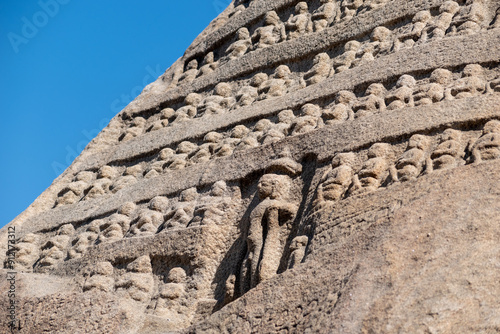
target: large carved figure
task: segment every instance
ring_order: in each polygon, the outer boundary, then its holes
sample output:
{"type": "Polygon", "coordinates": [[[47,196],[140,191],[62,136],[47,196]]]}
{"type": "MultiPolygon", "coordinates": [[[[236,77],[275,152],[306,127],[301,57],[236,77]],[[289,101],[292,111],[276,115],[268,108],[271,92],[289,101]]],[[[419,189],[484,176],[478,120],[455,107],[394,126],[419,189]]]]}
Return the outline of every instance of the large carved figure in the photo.
{"type": "Polygon", "coordinates": [[[367,153],[368,159],[363,165],[360,171],[353,177],[353,185],[350,191],[351,194],[356,194],[375,191],[386,182],[390,174],[390,166],[389,164],[393,154],[393,151],[390,145],[385,143],[376,143],[371,146],[367,153]]]}
{"type": "Polygon", "coordinates": [[[446,129],[440,137],[440,142],[436,149],[431,153],[432,164],[428,165],[429,172],[432,170],[437,170],[454,168],[466,161],[463,160],[465,153],[460,142],[462,135],[460,131],[452,129],[446,129]]]}
{"type": "Polygon", "coordinates": [[[430,166],[432,163],[427,155],[427,151],[430,145],[430,140],[426,137],[420,134],[416,134],[411,137],[406,151],[396,162],[395,166],[397,170],[392,176],[393,180],[402,182],[416,179],[424,170],[426,166],[430,166]]]}
{"type": "Polygon", "coordinates": [[[276,274],[279,267],[284,245],[289,234],[288,225],[293,219],[298,208],[295,204],[288,202],[291,181],[289,177],[284,175],[270,174],[266,174],[259,181],[258,188],[259,204],[251,211],[247,240],[247,253],[243,263],[241,272],[242,278],[241,287],[244,292],[276,274]]]}
{"type": "Polygon", "coordinates": [[[295,8],[295,15],[290,16],[289,20],[287,21],[285,25],[288,36],[288,39],[293,39],[301,36],[306,33],[312,32],[313,27],[307,4],[306,2],[299,2],[295,8]]]}
{"type": "Polygon", "coordinates": [[[500,159],[500,121],[496,120],[492,120],[485,124],[482,136],[471,146],[472,160],[474,163],[478,163],[489,160],[500,159]]]}
{"type": "Polygon", "coordinates": [[[346,193],[353,181],[354,172],[352,167],[355,159],[354,153],[337,153],[332,160],[331,167],[325,173],[322,178],[318,187],[316,198],[314,205],[316,207],[321,206],[326,203],[336,201],[342,198],[346,193]]]}
{"type": "Polygon", "coordinates": [[[313,24],[315,33],[323,30],[332,24],[338,15],[340,15],[340,9],[337,3],[332,0],[320,0],[321,5],[318,9],[313,12],[312,17],[313,24]]]}
{"type": "Polygon", "coordinates": [[[275,11],[271,11],[265,14],[264,25],[265,26],[257,28],[251,38],[255,48],[258,49],[267,47],[278,43],[286,39],[286,34],[285,27],[278,16],[275,11]]]}

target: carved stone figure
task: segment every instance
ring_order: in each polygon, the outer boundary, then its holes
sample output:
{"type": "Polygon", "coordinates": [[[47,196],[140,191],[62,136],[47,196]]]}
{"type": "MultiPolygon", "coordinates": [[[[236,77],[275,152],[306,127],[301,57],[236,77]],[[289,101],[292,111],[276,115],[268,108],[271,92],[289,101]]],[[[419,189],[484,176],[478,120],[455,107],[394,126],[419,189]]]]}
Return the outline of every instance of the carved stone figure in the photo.
{"type": "Polygon", "coordinates": [[[214,53],[212,52],[208,52],[210,53],[207,53],[204,59],[197,75],[198,77],[210,74],[214,72],[218,67],[218,62],[215,61],[214,53]]]}
{"type": "Polygon", "coordinates": [[[299,2],[295,8],[295,15],[291,15],[289,19],[285,24],[287,35],[289,40],[299,37],[302,35],[313,31],[313,25],[311,20],[311,16],[309,12],[307,2],[299,2]]]}
{"type": "Polygon", "coordinates": [[[326,53],[321,53],[316,55],[313,61],[313,66],[309,71],[305,73],[303,79],[305,80],[306,86],[312,85],[320,82],[324,80],[330,76],[332,71],[334,74],[334,71],[330,63],[330,56],[326,53]]]}
{"type": "Polygon", "coordinates": [[[373,83],[366,89],[365,96],[359,99],[353,106],[353,110],[357,117],[362,117],[370,115],[374,113],[386,111],[386,106],[384,98],[386,93],[385,87],[381,84],[377,83],[373,83]]]}
{"type": "Polygon", "coordinates": [[[139,213],[139,218],[137,222],[130,230],[131,235],[137,236],[141,236],[155,234],[160,226],[164,221],[164,214],[170,204],[168,198],[162,196],[158,196],[149,201],[149,208],[139,213]]]}
{"type": "Polygon", "coordinates": [[[433,170],[450,169],[456,167],[464,162],[463,158],[464,158],[465,153],[460,142],[462,135],[460,131],[452,129],[446,129],[440,137],[440,142],[436,149],[431,154],[432,163],[429,167],[428,165],[429,171],[433,170]]]}
{"type": "Polygon", "coordinates": [[[290,247],[291,254],[290,255],[289,264],[288,268],[290,269],[296,266],[301,263],[304,258],[305,254],[306,247],[309,241],[307,236],[303,235],[302,236],[298,236],[294,238],[291,242],[290,247]]]}
{"type": "Polygon", "coordinates": [[[278,16],[275,11],[271,11],[266,13],[264,21],[264,26],[257,28],[251,38],[254,46],[257,49],[268,47],[278,43],[286,39],[286,34],[285,27],[278,16]]]}
{"type": "Polygon", "coordinates": [[[389,169],[389,162],[392,157],[393,153],[392,147],[388,144],[384,143],[374,143],[367,152],[368,160],[363,165],[360,171],[354,176],[352,189],[350,191],[351,194],[357,194],[375,191],[386,182],[390,174],[389,169]]]}
{"type": "Polygon", "coordinates": [[[458,99],[462,98],[466,98],[475,96],[480,95],[486,92],[487,86],[484,70],[481,65],[477,64],[470,64],[465,67],[463,71],[462,78],[454,83],[451,88],[451,95],[458,99]]]}
{"type": "Polygon", "coordinates": [[[132,185],[138,182],[138,178],[142,177],[143,171],[143,167],[139,164],[132,166],[127,168],[122,176],[118,177],[113,183],[110,188],[111,192],[115,193],[132,185]]]}
{"type": "Polygon", "coordinates": [[[92,188],[88,192],[85,197],[86,201],[88,199],[96,198],[103,195],[110,193],[110,187],[112,186],[113,182],[117,175],[117,171],[114,167],[106,166],[101,167],[98,174],[98,178],[92,183],[92,188]]]}
{"type": "Polygon", "coordinates": [[[485,24],[484,21],[487,15],[487,10],[485,6],[485,0],[467,0],[464,6],[461,6],[457,14],[453,19],[451,26],[452,26],[452,34],[464,35],[468,35],[476,33],[480,31],[485,24]]]}
{"type": "Polygon", "coordinates": [[[313,12],[312,17],[313,24],[315,33],[323,30],[332,24],[338,15],[340,15],[340,9],[337,3],[332,0],[320,0],[321,5],[318,9],[313,12]]]}
{"type": "Polygon", "coordinates": [[[426,28],[422,32],[421,36],[418,42],[423,44],[431,39],[440,39],[444,37],[451,24],[453,18],[460,8],[460,6],[454,1],[447,1],[441,5],[439,9],[439,15],[429,22],[426,28]]]}
{"type": "Polygon", "coordinates": [[[232,96],[233,94],[231,85],[227,83],[219,83],[214,90],[214,94],[205,98],[198,107],[198,112],[202,115],[220,114],[230,109],[234,104],[236,102],[234,97],[232,96]]]}
{"type": "Polygon", "coordinates": [[[356,58],[356,55],[359,50],[361,46],[360,42],[354,40],[346,43],[344,47],[344,53],[333,59],[333,66],[336,72],[339,73],[349,69],[352,65],[356,58]]]}
{"type": "Polygon", "coordinates": [[[355,94],[349,91],[339,91],[336,96],[335,104],[331,106],[326,108],[323,112],[323,119],[325,119],[325,124],[329,125],[331,124],[335,124],[354,119],[354,113],[352,109],[352,105],[356,98],[355,94]]]}
{"type": "Polygon", "coordinates": [[[174,267],[169,271],[166,284],[160,286],[155,307],[154,308],[154,314],[160,316],[170,319],[173,323],[177,322],[181,323],[187,319],[189,307],[181,302],[186,296],[186,284],[187,276],[185,270],[180,267],[174,267]]]}
{"type": "Polygon", "coordinates": [[[258,89],[259,95],[259,100],[267,99],[267,98],[283,96],[287,93],[289,88],[293,85],[293,80],[290,79],[291,70],[285,65],[280,65],[275,71],[273,75],[266,81],[260,85],[258,89]]]}
{"type": "Polygon", "coordinates": [[[129,264],[127,266],[127,273],[117,281],[115,286],[118,293],[122,293],[126,296],[139,302],[149,302],[154,288],[154,281],[150,259],[148,255],[145,255],[138,258],[129,264]]]}
{"type": "Polygon", "coordinates": [[[471,146],[472,160],[475,163],[479,163],[483,161],[498,159],[500,158],[500,121],[496,120],[491,120],[484,125],[482,136],[471,146]]]}
{"type": "Polygon", "coordinates": [[[350,19],[354,16],[355,16],[357,11],[363,4],[364,0],[342,0],[341,3],[342,19],[346,20],[350,19]]]}
{"type": "Polygon", "coordinates": [[[398,181],[402,182],[416,179],[424,170],[426,166],[430,166],[432,163],[427,155],[427,151],[430,145],[430,140],[425,136],[419,134],[415,134],[410,138],[406,152],[397,160],[395,166],[397,170],[395,174],[392,175],[393,181],[398,181]]]}
{"type": "Polygon", "coordinates": [[[244,55],[249,49],[252,45],[250,34],[247,28],[243,27],[237,31],[237,41],[232,44],[227,48],[225,53],[230,60],[236,59],[244,55]]]}
{"type": "Polygon", "coordinates": [[[156,121],[152,124],[148,130],[150,132],[159,130],[168,126],[169,125],[171,120],[175,114],[175,110],[171,108],[164,108],[160,113],[160,119],[156,121]]]}
{"type": "Polygon", "coordinates": [[[277,273],[283,251],[284,244],[289,233],[287,225],[292,221],[298,208],[292,203],[288,202],[288,194],[290,186],[290,178],[284,175],[266,174],[260,179],[258,187],[258,194],[260,202],[251,212],[247,240],[247,253],[243,263],[241,272],[242,277],[241,288],[245,291],[257,285],[258,283],[270,278],[277,273]]]}
{"type": "Polygon", "coordinates": [[[144,133],[147,122],[144,118],[139,116],[140,117],[135,117],[132,122],[131,127],[126,130],[121,140],[125,142],[141,135],[144,133]]]}
{"type": "Polygon", "coordinates": [[[85,282],[83,287],[83,291],[90,291],[95,289],[106,292],[110,292],[114,291],[114,287],[115,283],[113,276],[114,269],[111,263],[107,261],[102,262],[98,262],[92,269],[90,273],[89,277],[85,282]]]}
{"type": "Polygon", "coordinates": [[[403,27],[397,34],[394,44],[393,50],[398,51],[403,48],[409,48],[413,47],[415,43],[419,40],[425,28],[430,20],[431,20],[432,16],[429,10],[424,10],[417,13],[412,19],[412,23],[407,26],[403,27]]]}
{"type": "Polygon", "coordinates": [[[195,216],[190,226],[211,225],[222,225],[224,222],[224,218],[230,210],[232,202],[231,197],[225,196],[227,192],[227,186],[225,181],[218,181],[212,185],[210,195],[201,200],[202,203],[195,208],[194,216],[195,216]]]}
{"type": "Polygon", "coordinates": [[[316,199],[314,203],[314,207],[320,206],[327,202],[333,202],[342,198],[346,193],[353,181],[354,172],[352,167],[355,159],[355,154],[350,152],[348,153],[337,153],[332,160],[331,167],[326,171],[321,180],[317,190],[316,199]]]}
{"type": "Polygon", "coordinates": [[[300,115],[294,120],[292,128],[292,135],[297,135],[309,132],[315,129],[323,127],[323,121],[321,117],[322,113],[321,108],[316,105],[312,104],[307,104],[301,107],[300,115]]]}
{"type": "Polygon", "coordinates": [[[160,231],[162,231],[181,228],[185,228],[192,219],[193,219],[196,202],[198,195],[196,188],[190,188],[181,192],[179,198],[179,202],[175,205],[173,209],[165,215],[165,223],[161,226],[160,231]]]}
{"type": "Polygon", "coordinates": [[[396,90],[390,94],[387,95],[386,99],[387,109],[391,110],[400,109],[406,107],[414,107],[414,100],[413,96],[414,88],[416,84],[416,80],[411,76],[406,74],[401,76],[398,80],[396,84],[396,90]]]}
{"type": "Polygon", "coordinates": [[[91,223],[85,232],[78,234],[73,240],[71,244],[71,248],[69,249],[68,254],[69,259],[73,259],[80,258],[87,250],[90,247],[95,243],[99,235],[100,230],[99,227],[99,222],[91,223]]]}
{"type": "Polygon", "coordinates": [[[439,102],[444,99],[447,95],[451,97],[451,92],[447,92],[445,89],[450,83],[452,79],[452,74],[449,70],[443,69],[436,69],[431,73],[430,80],[429,84],[418,85],[415,90],[414,101],[416,106],[427,105],[439,102]]]}
{"type": "Polygon", "coordinates": [[[192,59],[186,66],[184,73],[179,77],[178,82],[179,83],[187,83],[191,82],[197,77],[198,73],[198,62],[196,59],[192,59]]]}
{"type": "Polygon", "coordinates": [[[99,242],[110,242],[122,239],[128,230],[129,230],[133,215],[136,209],[136,204],[132,202],[125,202],[120,208],[117,212],[104,221],[104,223],[100,225],[101,232],[98,239],[99,242]]]}
{"type": "Polygon", "coordinates": [[[82,199],[85,193],[91,186],[92,181],[94,177],[94,173],[87,171],[82,171],[77,174],[72,182],[65,188],[61,191],[57,200],[56,206],[67,205],[76,203],[82,199]]]}
{"type": "Polygon", "coordinates": [[[71,238],[75,231],[75,230],[72,224],[66,224],[61,226],[57,232],[57,235],[49,239],[41,248],[41,255],[38,264],[39,267],[44,268],[52,267],[65,259],[67,246],[69,245],[71,238]]]}
{"type": "Polygon", "coordinates": [[[198,107],[203,98],[200,94],[195,93],[191,93],[187,95],[184,101],[185,105],[177,110],[174,115],[175,115],[175,122],[187,120],[196,117],[198,112],[198,107]]]}

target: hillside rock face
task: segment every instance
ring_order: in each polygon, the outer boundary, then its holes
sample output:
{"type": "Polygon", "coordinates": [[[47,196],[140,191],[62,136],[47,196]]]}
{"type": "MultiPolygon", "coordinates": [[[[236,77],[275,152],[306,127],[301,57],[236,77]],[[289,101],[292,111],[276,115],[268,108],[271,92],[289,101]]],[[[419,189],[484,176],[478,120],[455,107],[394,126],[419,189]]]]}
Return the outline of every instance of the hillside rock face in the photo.
{"type": "Polygon", "coordinates": [[[500,1],[496,0],[341,0],[298,1],[294,0],[242,0],[233,2],[190,46],[184,56],[112,120],[65,172],[21,215],[0,231],[0,294],[0,328],[5,332],[40,333],[500,333],[500,1]]]}

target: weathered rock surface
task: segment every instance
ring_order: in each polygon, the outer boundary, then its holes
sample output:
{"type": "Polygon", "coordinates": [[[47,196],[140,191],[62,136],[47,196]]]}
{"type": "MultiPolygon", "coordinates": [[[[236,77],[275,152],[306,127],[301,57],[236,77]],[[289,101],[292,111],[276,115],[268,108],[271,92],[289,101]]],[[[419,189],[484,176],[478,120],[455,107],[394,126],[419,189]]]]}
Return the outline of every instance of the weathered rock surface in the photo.
{"type": "Polygon", "coordinates": [[[500,333],[500,245],[500,108],[500,2],[495,0],[336,1],[236,0],[191,44],[184,56],[111,121],[75,161],[25,212],[0,231],[0,280],[0,328],[7,333],[10,323],[21,333],[261,333],[500,333]]]}

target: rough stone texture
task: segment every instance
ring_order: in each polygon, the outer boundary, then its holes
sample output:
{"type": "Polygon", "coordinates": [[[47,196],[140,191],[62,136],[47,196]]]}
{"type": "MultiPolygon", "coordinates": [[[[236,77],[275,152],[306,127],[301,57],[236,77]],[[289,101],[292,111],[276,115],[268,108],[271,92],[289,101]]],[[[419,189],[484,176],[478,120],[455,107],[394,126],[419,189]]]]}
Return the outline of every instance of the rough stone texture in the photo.
{"type": "MultiPolygon", "coordinates": [[[[16,330],[22,333],[270,333],[500,333],[498,218],[500,211],[500,2],[495,0],[429,0],[301,1],[236,0],[197,38],[179,60],[111,121],[62,175],[21,215],[0,231],[0,293],[1,305],[10,305],[11,279],[15,272],[16,330]]],[[[0,329],[7,332],[9,308],[1,307],[0,329]]]]}

